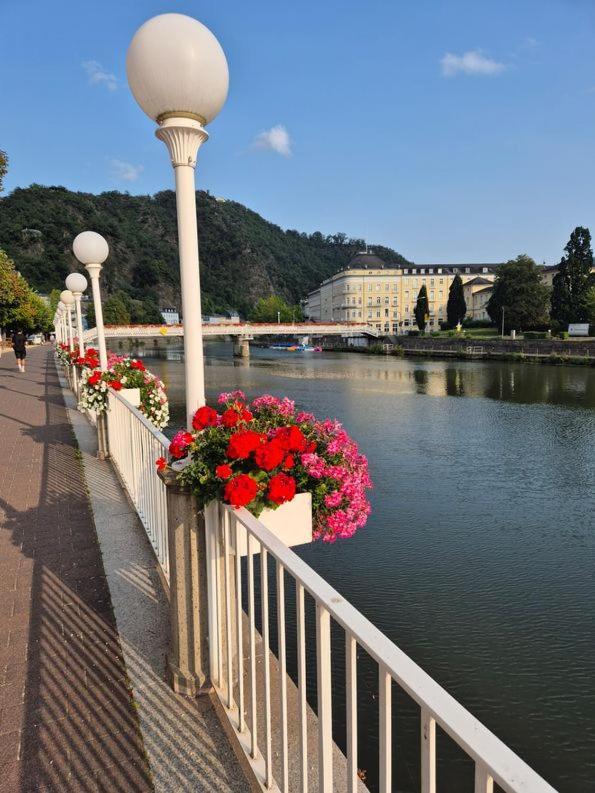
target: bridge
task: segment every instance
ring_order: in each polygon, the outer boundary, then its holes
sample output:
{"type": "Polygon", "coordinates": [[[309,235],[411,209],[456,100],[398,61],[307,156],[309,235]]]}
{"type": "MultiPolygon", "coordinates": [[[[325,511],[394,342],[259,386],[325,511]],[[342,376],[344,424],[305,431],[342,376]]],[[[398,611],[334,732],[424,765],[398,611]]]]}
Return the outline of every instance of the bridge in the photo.
{"type": "MultiPolygon", "coordinates": [[[[287,336],[299,338],[303,343],[307,343],[311,337],[338,336],[347,337],[366,335],[378,339],[379,333],[375,328],[364,323],[315,323],[311,322],[295,323],[247,323],[203,323],[202,329],[204,337],[215,337],[228,336],[234,338],[234,355],[245,358],[249,357],[249,341],[258,336],[287,336]]],[[[105,338],[132,338],[137,339],[182,337],[184,333],[183,324],[171,325],[143,324],[145,325],[105,325],[105,338]]],[[[92,328],[84,332],[83,337],[85,344],[94,341],[97,337],[96,329],[92,328]]]]}

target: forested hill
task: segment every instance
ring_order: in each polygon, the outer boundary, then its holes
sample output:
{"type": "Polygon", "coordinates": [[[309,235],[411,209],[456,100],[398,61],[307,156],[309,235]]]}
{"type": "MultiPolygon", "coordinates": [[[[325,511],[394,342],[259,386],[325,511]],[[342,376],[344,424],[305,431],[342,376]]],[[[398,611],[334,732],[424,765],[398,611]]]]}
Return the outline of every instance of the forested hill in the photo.
{"type": "MultiPolygon", "coordinates": [[[[97,195],[70,191],[62,187],[33,186],[19,188],[0,200],[0,245],[14,260],[17,268],[32,286],[43,292],[62,287],[65,276],[77,266],[71,251],[72,240],[81,230],[96,230],[106,237],[110,246],[110,256],[104,267],[103,282],[109,295],[121,290],[134,298],[179,306],[179,274],[177,251],[175,196],[172,191],[164,191],[152,196],[135,196],[114,191],[97,195]]],[[[292,230],[283,230],[237,202],[219,199],[205,192],[197,192],[197,198],[203,298],[203,310],[207,312],[235,308],[245,314],[260,297],[275,294],[294,304],[327,277],[346,265],[363,244],[361,240],[350,240],[343,234],[325,236],[318,232],[309,235],[292,230]]],[[[389,262],[406,262],[396,251],[375,245],[373,250],[389,262]]]]}

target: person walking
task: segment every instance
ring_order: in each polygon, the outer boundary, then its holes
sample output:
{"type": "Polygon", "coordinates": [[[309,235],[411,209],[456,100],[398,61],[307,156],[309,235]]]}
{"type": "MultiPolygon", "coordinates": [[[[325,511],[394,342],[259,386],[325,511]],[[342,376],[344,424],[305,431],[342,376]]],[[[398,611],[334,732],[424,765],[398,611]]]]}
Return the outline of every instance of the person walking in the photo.
{"type": "Polygon", "coordinates": [[[26,344],[26,335],[21,331],[17,330],[12,337],[12,344],[16,359],[19,371],[25,372],[26,344]]]}

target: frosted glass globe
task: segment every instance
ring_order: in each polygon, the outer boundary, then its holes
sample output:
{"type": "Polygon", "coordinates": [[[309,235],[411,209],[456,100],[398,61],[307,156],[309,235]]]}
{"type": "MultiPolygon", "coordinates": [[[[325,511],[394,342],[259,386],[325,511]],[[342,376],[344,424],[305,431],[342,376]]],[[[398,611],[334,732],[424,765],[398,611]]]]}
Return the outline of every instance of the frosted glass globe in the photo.
{"type": "Polygon", "coordinates": [[[60,299],[61,303],[65,306],[69,306],[74,304],[75,300],[74,296],[70,290],[63,290],[60,295],[60,299]]]}
{"type": "Polygon", "coordinates": [[[128,50],[126,63],[128,82],[135,99],[146,114],[155,120],[166,114],[187,113],[198,117],[206,124],[216,117],[225,102],[228,93],[229,79],[227,60],[219,42],[210,30],[195,19],[181,14],[169,13],[154,17],[143,24],[134,36],[128,50]]]}
{"type": "Polygon", "coordinates": [[[90,264],[103,264],[109,253],[109,247],[107,241],[99,234],[93,231],[86,231],[77,235],[73,242],[73,251],[78,261],[85,265],[90,264]]]}
{"type": "Polygon", "coordinates": [[[74,293],[81,293],[85,291],[87,287],[87,280],[82,274],[78,273],[72,273],[66,278],[65,283],[67,289],[74,293]]]}

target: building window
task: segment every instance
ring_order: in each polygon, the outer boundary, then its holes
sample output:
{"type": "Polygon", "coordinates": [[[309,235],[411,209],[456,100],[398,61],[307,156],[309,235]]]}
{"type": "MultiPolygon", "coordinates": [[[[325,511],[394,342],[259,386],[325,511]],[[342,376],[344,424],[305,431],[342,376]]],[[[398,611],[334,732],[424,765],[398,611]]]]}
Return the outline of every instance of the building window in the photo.
{"type": "Polygon", "coordinates": [[[377,297],[376,301],[378,305],[381,303],[381,298],[379,297],[377,297]]]}
{"type": "Polygon", "coordinates": [[[372,312],[370,311],[368,311],[367,316],[368,319],[371,319],[372,317],[372,312]]]}
{"type": "Polygon", "coordinates": [[[430,299],[432,302],[435,298],[435,294],[433,290],[430,293],[430,299]]]}
{"type": "Polygon", "coordinates": [[[389,309],[385,309],[385,313],[384,316],[387,317],[389,316],[389,309]]]}
{"type": "Polygon", "coordinates": [[[389,297],[385,297],[384,301],[385,305],[388,305],[389,303],[389,299],[390,301],[389,297]]]}
{"type": "Polygon", "coordinates": [[[403,271],[403,274],[406,275],[407,275],[409,271],[406,267],[403,271]]]}
{"type": "Polygon", "coordinates": [[[444,281],[444,280],[442,277],[439,281],[440,285],[443,285],[444,281]]]}
{"type": "Polygon", "coordinates": [[[392,328],[393,332],[393,334],[397,334],[398,332],[398,322],[393,322],[392,328]]]}
{"type": "Polygon", "coordinates": [[[438,268],[437,272],[439,273],[437,274],[442,274],[442,268],[438,268]]]}
{"type": "Polygon", "coordinates": [[[433,274],[433,268],[431,268],[428,270],[429,274],[433,274]]]}
{"type": "Polygon", "coordinates": [[[443,299],[443,292],[441,289],[439,292],[439,299],[443,299]]]}
{"type": "Polygon", "coordinates": [[[385,291],[389,291],[390,286],[389,283],[386,283],[385,286],[385,291]]]}
{"type": "Polygon", "coordinates": [[[432,279],[434,278],[430,279],[430,286],[434,286],[434,279],[432,279]]]}
{"type": "Polygon", "coordinates": [[[377,310],[376,313],[376,318],[380,318],[380,310],[377,310]]]}
{"type": "Polygon", "coordinates": [[[483,267],[482,270],[483,273],[488,273],[488,269],[487,267],[483,267]]]}
{"type": "Polygon", "coordinates": [[[470,273],[470,268],[468,267],[466,267],[465,270],[466,273],[470,273]]]}

